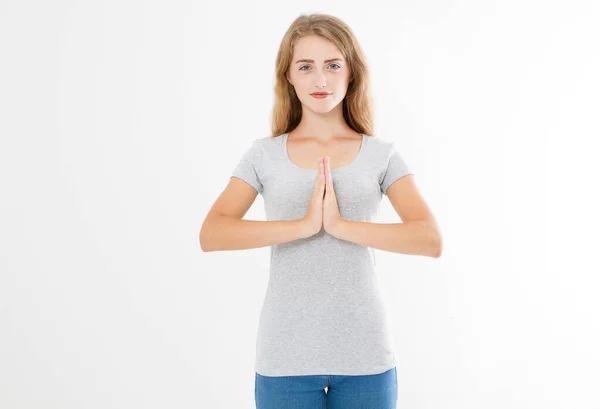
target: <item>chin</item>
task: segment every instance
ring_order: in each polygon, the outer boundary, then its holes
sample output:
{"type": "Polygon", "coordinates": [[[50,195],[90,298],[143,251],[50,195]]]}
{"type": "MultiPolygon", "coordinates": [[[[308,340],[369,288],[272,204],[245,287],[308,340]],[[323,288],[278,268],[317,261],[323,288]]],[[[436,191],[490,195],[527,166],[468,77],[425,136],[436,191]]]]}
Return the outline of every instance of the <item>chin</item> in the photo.
{"type": "Polygon", "coordinates": [[[333,110],[338,104],[339,103],[320,104],[316,103],[313,103],[309,104],[305,104],[310,110],[316,113],[327,113],[333,110]]]}

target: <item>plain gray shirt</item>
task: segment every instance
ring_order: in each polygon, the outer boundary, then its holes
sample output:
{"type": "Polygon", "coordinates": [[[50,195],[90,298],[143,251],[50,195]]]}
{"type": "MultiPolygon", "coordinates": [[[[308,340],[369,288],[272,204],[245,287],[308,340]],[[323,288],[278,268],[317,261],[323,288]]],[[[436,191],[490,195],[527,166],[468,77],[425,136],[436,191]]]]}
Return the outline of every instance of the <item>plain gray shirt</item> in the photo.
{"type": "MultiPolygon", "coordinates": [[[[264,376],[334,375],[365,375],[382,373],[395,367],[396,361],[392,338],[375,268],[375,254],[372,248],[336,238],[322,230],[311,237],[270,246],[270,267],[268,284],[260,315],[256,341],[255,372],[264,376]]],[[[231,175],[245,181],[263,196],[267,220],[298,220],[306,215],[312,192],[315,186],[317,170],[305,169],[291,162],[287,153],[287,133],[275,137],[269,136],[255,139],[243,155],[231,175]]],[[[382,196],[393,182],[406,175],[412,174],[393,143],[362,134],[362,143],[359,153],[350,164],[330,170],[341,216],[345,220],[371,222],[377,217],[382,196]]]]}

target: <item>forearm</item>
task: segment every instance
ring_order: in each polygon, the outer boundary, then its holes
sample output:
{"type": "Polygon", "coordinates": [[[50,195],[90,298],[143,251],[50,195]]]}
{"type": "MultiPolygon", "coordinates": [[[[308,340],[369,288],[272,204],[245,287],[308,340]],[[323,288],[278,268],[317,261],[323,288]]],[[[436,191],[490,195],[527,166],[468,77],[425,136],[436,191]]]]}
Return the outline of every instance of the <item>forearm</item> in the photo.
{"type": "Polygon", "coordinates": [[[430,227],[425,224],[417,222],[397,223],[381,223],[361,222],[344,220],[336,230],[334,236],[340,239],[382,250],[392,252],[413,255],[420,255],[437,258],[441,253],[441,238],[435,229],[430,227]]]}
{"type": "Polygon", "coordinates": [[[283,243],[299,239],[305,237],[305,224],[300,220],[263,221],[253,220],[248,220],[224,216],[214,216],[211,220],[207,220],[202,226],[200,234],[200,243],[202,250],[206,252],[211,251],[238,250],[264,247],[270,245],[283,243]]]}

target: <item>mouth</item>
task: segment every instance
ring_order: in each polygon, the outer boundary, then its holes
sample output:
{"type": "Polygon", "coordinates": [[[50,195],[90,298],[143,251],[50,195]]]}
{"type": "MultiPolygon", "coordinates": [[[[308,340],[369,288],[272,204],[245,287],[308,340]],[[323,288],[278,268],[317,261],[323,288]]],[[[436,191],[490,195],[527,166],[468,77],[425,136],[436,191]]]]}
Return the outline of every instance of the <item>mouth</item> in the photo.
{"type": "Polygon", "coordinates": [[[310,95],[317,96],[325,96],[330,95],[330,93],[324,92],[313,92],[315,93],[311,93],[310,95]]]}

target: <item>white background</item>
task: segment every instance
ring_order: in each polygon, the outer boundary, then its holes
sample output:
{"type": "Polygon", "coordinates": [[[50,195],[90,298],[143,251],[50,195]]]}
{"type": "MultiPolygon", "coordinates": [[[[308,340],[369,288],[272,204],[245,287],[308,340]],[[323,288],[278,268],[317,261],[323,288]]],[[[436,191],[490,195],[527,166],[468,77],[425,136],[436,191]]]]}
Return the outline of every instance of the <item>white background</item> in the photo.
{"type": "MultiPolygon", "coordinates": [[[[395,141],[443,231],[445,253],[438,259],[377,251],[378,273],[390,316],[398,363],[399,408],[455,409],[600,408],[600,320],[598,244],[598,149],[600,5],[593,1],[333,1],[208,3],[201,1],[5,1],[0,2],[0,238],[0,407],[9,409],[154,408],[254,408],[254,347],[259,314],[268,278],[269,247],[235,252],[201,252],[197,238],[202,222],[243,153],[255,138],[269,136],[276,52],[286,28],[301,13],[320,12],[336,15],[350,25],[368,56],[376,108],[376,136],[395,141]]],[[[400,221],[384,195],[379,222],[400,221]]],[[[265,220],[261,195],[245,218],[265,220]]]]}

